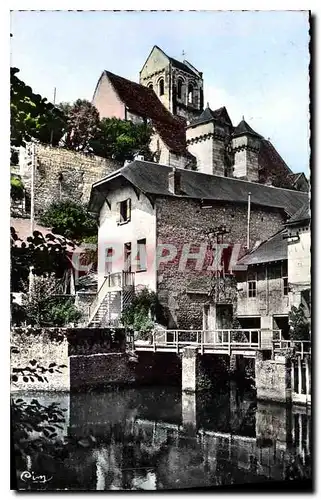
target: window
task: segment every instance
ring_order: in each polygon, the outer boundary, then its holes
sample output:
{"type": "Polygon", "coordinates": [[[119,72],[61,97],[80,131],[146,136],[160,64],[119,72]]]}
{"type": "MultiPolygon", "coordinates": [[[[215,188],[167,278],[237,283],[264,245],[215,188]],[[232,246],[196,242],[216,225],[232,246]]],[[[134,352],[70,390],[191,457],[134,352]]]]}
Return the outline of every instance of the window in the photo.
{"type": "Polygon", "coordinates": [[[251,298],[255,298],[257,295],[257,278],[256,273],[250,272],[248,274],[248,297],[251,298]]]}
{"type": "Polygon", "coordinates": [[[129,272],[131,272],[131,243],[129,242],[124,244],[124,271],[129,272]]]}
{"type": "Polygon", "coordinates": [[[112,265],[113,249],[114,248],[110,247],[105,250],[105,276],[106,276],[112,272],[112,265]]]}
{"type": "Polygon", "coordinates": [[[182,93],[183,85],[183,81],[180,79],[178,79],[177,86],[177,95],[178,99],[182,99],[182,93]]]}
{"type": "Polygon", "coordinates": [[[137,271],[146,271],[147,269],[147,265],[146,244],[146,240],[145,238],[137,241],[137,271]]]}
{"type": "Polygon", "coordinates": [[[283,294],[284,296],[288,296],[289,288],[288,279],[288,275],[287,262],[283,262],[282,265],[282,280],[283,294]]]}
{"type": "Polygon", "coordinates": [[[194,90],[193,85],[189,84],[188,89],[188,103],[193,103],[193,94],[194,90]]]}
{"type": "Polygon", "coordinates": [[[119,224],[124,223],[130,221],[131,217],[131,199],[127,199],[119,203],[119,220],[118,222],[119,224]]]}
{"type": "Polygon", "coordinates": [[[151,82],[148,86],[149,89],[153,90],[153,85],[151,82]]]}
{"type": "Polygon", "coordinates": [[[161,79],[159,82],[159,94],[160,96],[164,95],[164,79],[161,79]]]}

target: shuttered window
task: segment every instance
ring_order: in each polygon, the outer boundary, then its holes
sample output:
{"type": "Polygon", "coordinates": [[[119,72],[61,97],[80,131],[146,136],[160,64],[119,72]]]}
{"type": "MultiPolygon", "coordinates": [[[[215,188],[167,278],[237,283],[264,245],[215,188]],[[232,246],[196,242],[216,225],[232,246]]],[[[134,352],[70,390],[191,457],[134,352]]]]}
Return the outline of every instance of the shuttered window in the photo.
{"type": "Polygon", "coordinates": [[[146,239],[141,239],[137,241],[137,271],[146,271],[147,269],[147,264],[146,245],[146,239]]]}
{"type": "Polygon", "coordinates": [[[105,256],[105,276],[106,276],[112,272],[112,265],[113,249],[114,248],[110,247],[106,249],[105,256]]]}
{"type": "Polygon", "coordinates": [[[130,221],[131,217],[131,199],[129,198],[121,202],[118,202],[118,212],[119,216],[118,223],[121,224],[130,221]]]}

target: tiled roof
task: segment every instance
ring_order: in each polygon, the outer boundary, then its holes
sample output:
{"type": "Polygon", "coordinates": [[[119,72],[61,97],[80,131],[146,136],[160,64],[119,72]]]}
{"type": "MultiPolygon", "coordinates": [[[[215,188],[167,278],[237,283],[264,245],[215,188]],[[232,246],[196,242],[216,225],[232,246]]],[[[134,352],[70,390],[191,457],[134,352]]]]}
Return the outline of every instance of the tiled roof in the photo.
{"type": "Polygon", "coordinates": [[[265,139],[262,139],[258,158],[260,170],[259,171],[259,181],[264,182],[268,179],[272,180],[273,185],[278,187],[278,186],[290,189],[293,188],[293,182],[292,178],[293,174],[291,170],[287,165],[270,141],[265,139]]]}
{"type": "Polygon", "coordinates": [[[154,91],[147,87],[114,74],[108,71],[105,71],[106,76],[108,77],[115,90],[130,112],[152,121],[152,124],[169,150],[179,154],[186,154],[186,143],[185,122],[171,114],[160,101],[154,91]]]}
{"type": "Polygon", "coordinates": [[[191,127],[199,124],[214,120],[220,123],[223,123],[228,125],[232,127],[232,123],[230,118],[225,107],[222,107],[213,111],[208,105],[204,110],[199,117],[192,121],[190,125],[191,127]]]}
{"type": "Polygon", "coordinates": [[[250,253],[242,257],[238,262],[239,264],[248,265],[258,264],[263,263],[283,260],[287,260],[287,231],[283,229],[264,242],[254,250],[250,253]]]}
{"type": "Polygon", "coordinates": [[[310,220],[311,216],[310,211],[309,201],[308,201],[296,212],[295,212],[293,216],[287,221],[287,225],[293,224],[297,224],[297,223],[310,220]]]}
{"type": "MultiPolygon", "coordinates": [[[[178,169],[181,175],[181,196],[197,199],[212,200],[240,203],[248,203],[248,193],[251,192],[251,200],[253,204],[284,209],[289,215],[293,215],[308,199],[308,195],[302,192],[273,187],[232,178],[205,174],[190,170],[178,169]]],[[[156,195],[175,196],[168,190],[168,174],[172,169],[167,166],[150,162],[143,162],[137,160],[111,174],[104,179],[94,184],[92,189],[90,205],[94,211],[99,210],[103,197],[98,193],[108,192],[112,181],[119,178],[125,179],[143,192],[156,195]]]]}
{"type": "Polygon", "coordinates": [[[248,134],[255,136],[262,139],[263,137],[253,130],[245,120],[244,119],[236,126],[232,135],[234,137],[243,135],[248,134]]]}

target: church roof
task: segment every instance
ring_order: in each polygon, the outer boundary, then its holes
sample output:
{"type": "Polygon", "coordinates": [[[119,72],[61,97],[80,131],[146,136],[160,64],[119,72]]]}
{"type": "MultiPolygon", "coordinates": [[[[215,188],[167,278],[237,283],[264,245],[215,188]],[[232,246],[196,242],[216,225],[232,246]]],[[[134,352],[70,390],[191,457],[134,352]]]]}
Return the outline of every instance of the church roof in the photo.
{"type": "Polygon", "coordinates": [[[242,121],[238,124],[234,130],[233,134],[233,137],[249,134],[257,137],[263,139],[263,137],[253,130],[249,125],[243,118],[242,121]]]}
{"type": "Polygon", "coordinates": [[[208,105],[201,114],[201,115],[191,122],[190,127],[204,123],[214,120],[218,122],[226,124],[232,127],[233,126],[231,120],[225,107],[225,106],[217,109],[213,111],[208,105]]]}
{"type": "Polygon", "coordinates": [[[256,249],[242,257],[238,262],[238,264],[249,265],[278,261],[283,260],[287,260],[288,256],[287,230],[283,229],[275,234],[267,240],[261,243],[256,249]]]}
{"type": "Polygon", "coordinates": [[[255,205],[273,207],[286,211],[289,215],[293,215],[308,199],[307,193],[274,187],[232,178],[205,174],[191,170],[177,169],[181,175],[181,195],[175,195],[168,190],[168,173],[173,170],[170,167],[156,163],[135,161],[113,173],[93,185],[90,201],[91,211],[99,210],[99,205],[103,199],[99,193],[106,192],[111,188],[111,184],[115,179],[128,181],[143,192],[149,194],[163,196],[175,196],[216,201],[242,203],[248,203],[248,193],[251,192],[251,203],[255,205]]]}
{"type": "Polygon", "coordinates": [[[118,95],[129,111],[146,119],[150,119],[154,127],[169,150],[179,154],[187,154],[186,143],[185,122],[171,114],[160,101],[154,91],[147,87],[119,76],[108,71],[104,71],[105,75],[107,76],[118,95]]]}
{"type": "Polygon", "coordinates": [[[171,62],[173,66],[177,68],[194,76],[200,77],[198,76],[200,76],[198,71],[197,71],[195,67],[195,71],[188,65],[185,62],[185,61],[182,62],[171,57],[167,56],[168,58],[171,62]]]}

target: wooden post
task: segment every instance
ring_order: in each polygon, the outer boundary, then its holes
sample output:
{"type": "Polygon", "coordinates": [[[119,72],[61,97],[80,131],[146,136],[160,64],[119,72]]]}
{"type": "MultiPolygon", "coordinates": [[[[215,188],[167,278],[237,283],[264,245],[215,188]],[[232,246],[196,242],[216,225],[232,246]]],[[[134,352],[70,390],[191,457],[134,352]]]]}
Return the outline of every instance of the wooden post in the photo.
{"type": "Polygon", "coordinates": [[[154,330],[152,335],[153,337],[153,351],[156,352],[155,336],[155,331],[154,330]]]}
{"type": "Polygon", "coordinates": [[[302,453],[302,414],[300,413],[298,414],[299,430],[299,453],[302,453]]]}
{"type": "Polygon", "coordinates": [[[295,391],[295,381],[294,366],[294,362],[292,359],[291,364],[291,392],[294,393],[295,391]]]}
{"type": "Polygon", "coordinates": [[[252,330],[250,330],[249,333],[249,340],[250,346],[249,347],[253,346],[252,345],[252,330]]]}
{"type": "Polygon", "coordinates": [[[201,332],[201,353],[203,356],[204,352],[204,332],[201,332]]]}
{"type": "Polygon", "coordinates": [[[298,394],[301,394],[302,392],[302,369],[301,356],[298,356],[298,394]]]}
{"type": "Polygon", "coordinates": [[[308,396],[310,393],[310,381],[309,366],[309,362],[308,357],[306,357],[305,362],[306,381],[306,395],[308,396]]]}
{"type": "Polygon", "coordinates": [[[175,337],[175,333],[176,335],[176,350],[178,354],[179,352],[179,345],[178,341],[179,333],[177,329],[174,334],[174,339],[175,337]]]}

